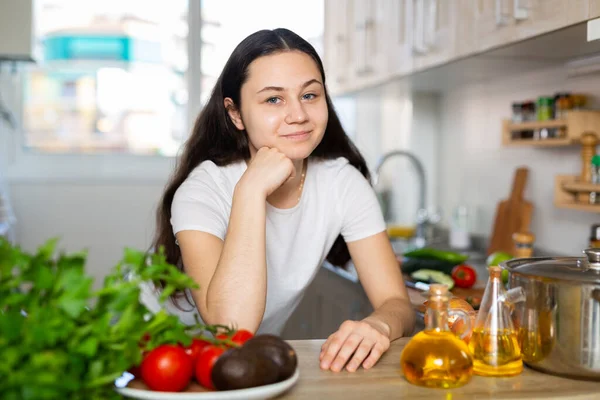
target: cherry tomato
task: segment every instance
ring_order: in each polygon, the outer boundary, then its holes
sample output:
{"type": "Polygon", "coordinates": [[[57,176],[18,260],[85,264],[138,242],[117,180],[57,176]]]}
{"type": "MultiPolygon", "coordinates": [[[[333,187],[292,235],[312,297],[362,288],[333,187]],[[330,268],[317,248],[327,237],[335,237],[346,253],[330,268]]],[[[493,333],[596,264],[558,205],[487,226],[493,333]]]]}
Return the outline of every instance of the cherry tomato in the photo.
{"type": "Polygon", "coordinates": [[[461,264],[454,267],[452,271],[452,278],[456,286],[462,288],[470,288],[475,284],[477,277],[475,270],[469,266],[465,264],[461,264]]]}
{"type": "Polygon", "coordinates": [[[223,333],[216,335],[216,338],[221,339],[228,339],[237,344],[241,346],[243,344],[254,336],[250,331],[243,329],[241,329],[234,332],[228,336],[227,334],[223,333]]]}
{"type": "Polygon", "coordinates": [[[195,376],[197,381],[203,386],[211,390],[215,390],[211,377],[213,367],[217,360],[226,350],[224,346],[209,345],[204,347],[198,356],[195,366],[195,376]]]}
{"type": "Polygon", "coordinates": [[[150,389],[158,391],[175,392],[183,390],[190,382],[193,375],[193,363],[191,357],[187,355],[185,351],[182,347],[174,345],[162,345],[149,352],[143,360],[141,366],[141,375],[143,380],[150,389]]]}
{"type": "Polygon", "coordinates": [[[184,347],[185,352],[191,357],[194,364],[195,366],[195,363],[201,351],[208,345],[210,345],[210,342],[203,340],[204,339],[193,338],[191,343],[188,347],[184,347]]]}

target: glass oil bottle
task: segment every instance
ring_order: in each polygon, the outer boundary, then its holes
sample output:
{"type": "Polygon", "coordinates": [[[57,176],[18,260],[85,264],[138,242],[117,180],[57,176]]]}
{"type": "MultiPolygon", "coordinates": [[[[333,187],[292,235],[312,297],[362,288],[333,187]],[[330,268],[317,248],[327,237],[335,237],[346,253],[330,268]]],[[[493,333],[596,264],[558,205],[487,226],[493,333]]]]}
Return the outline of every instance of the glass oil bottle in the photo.
{"type": "Polygon", "coordinates": [[[522,355],[518,340],[518,334],[512,322],[511,313],[514,303],[525,300],[525,291],[519,287],[506,291],[502,284],[500,266],[490,266],[489,271],[490,276],[485,289],[473,332],[469,345],[474,361],[474,373],[478,375],[497,377],[519,375],[523,369],[522,355]]]}
{"type": "Polygon", "coordinates": [[[426,315],[426,328],[417,334],[408,342],[401,355],[401,367],[405,377],[411,383],[416,385],[434,388],[452,388],[462,386],[471,380],[472,374],[473,360],[467,344],[448,329],[448,315],[456,315],[464,320],[467,328],[463,335],[470,333],[471,327],[470,316],[463,310],[449,310],[448,304],[450,295],[446,285],[438,284],[430,284],[428,307],[426,315]]]}

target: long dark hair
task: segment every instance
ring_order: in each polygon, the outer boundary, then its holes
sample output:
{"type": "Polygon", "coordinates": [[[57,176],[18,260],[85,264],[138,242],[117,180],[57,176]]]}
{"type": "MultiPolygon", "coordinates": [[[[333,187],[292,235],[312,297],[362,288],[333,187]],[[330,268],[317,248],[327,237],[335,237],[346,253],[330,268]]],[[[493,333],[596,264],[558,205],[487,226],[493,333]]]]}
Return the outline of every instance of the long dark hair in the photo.
{"type": "MultiPolygon", "coordinates": [[[[290,30],[280,28],[272,30],[261,30],[245,38],[233,51],[216,83],[209,100],[197,118],[191,135],[186,143],[182,154],[160,202],[157,212],[157,229],[153,244],[154,250],[163,245],[167,261],[183,270],[180,248],[176,243],[171,224],[171,207],[176,191],[192,171],[205,160],[210,160],[220,166],[243,160],[250,160],[250,153],[247,135],[243,134],[234,126],[224,105],[224,99],[228,97],[232,99],[238,109],[241,108],[241,88],[248,76],[248,68],[252,61],[260,57],[287,51],[300,51],[310,56],[318,66],[325,86],[325,75],[322,62],[312,45],[290,30]]],[[[328,113],[328,122],[322,140],[310,156],[325,159],[344,157],[370,181],[370,176],[365,160],[346,134],[335,111],[329,96],[325,90],[328,113]]],[[[347,246],[340,234],[326,258],[332,265],[343,266],[350,258],[347,246]]]]}

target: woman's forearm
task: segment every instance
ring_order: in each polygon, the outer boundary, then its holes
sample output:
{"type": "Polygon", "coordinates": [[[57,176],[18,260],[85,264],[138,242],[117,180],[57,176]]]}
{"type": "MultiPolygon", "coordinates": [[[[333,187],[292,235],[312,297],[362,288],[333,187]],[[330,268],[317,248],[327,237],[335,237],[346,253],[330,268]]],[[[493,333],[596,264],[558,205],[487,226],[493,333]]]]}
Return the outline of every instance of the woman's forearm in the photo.
{"type": "Polygon", "coordinates": [[[398,338],[412,334],[415,324],[415,312],[409,300],[400,298],[394,298],[386,301],[369,316],[365,320],[378,326],[381,330],[387,334],[391,341],[398,338]]]}
{"type": "Polygon", "coordinates": [[[265,233],[266,215],[266,198],[254,192],[238,185],[235,190],[233,198],[229,224],[221,255],[217,267],[208,287],[207,296],[207,307],[210,323],[229,324],[234,324],[238,327],[256,331],[262,320],[265,311],[267,284],[265,233]]]}

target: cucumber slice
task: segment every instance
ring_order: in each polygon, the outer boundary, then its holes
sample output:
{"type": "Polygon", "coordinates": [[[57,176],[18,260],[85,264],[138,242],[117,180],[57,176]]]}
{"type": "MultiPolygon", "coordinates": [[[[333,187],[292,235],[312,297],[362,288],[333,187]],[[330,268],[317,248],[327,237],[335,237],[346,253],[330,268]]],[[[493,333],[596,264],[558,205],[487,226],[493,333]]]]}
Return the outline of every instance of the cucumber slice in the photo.
{"type": "Polygon", "coordinates": [[[454,282],[451,276],[439,271],[424,269],[422,269],[414,272],[410,275],[413,280],[429,283],[437,283],[447,285],[449,290],[453,289],[454,285],[454,282]]]}

